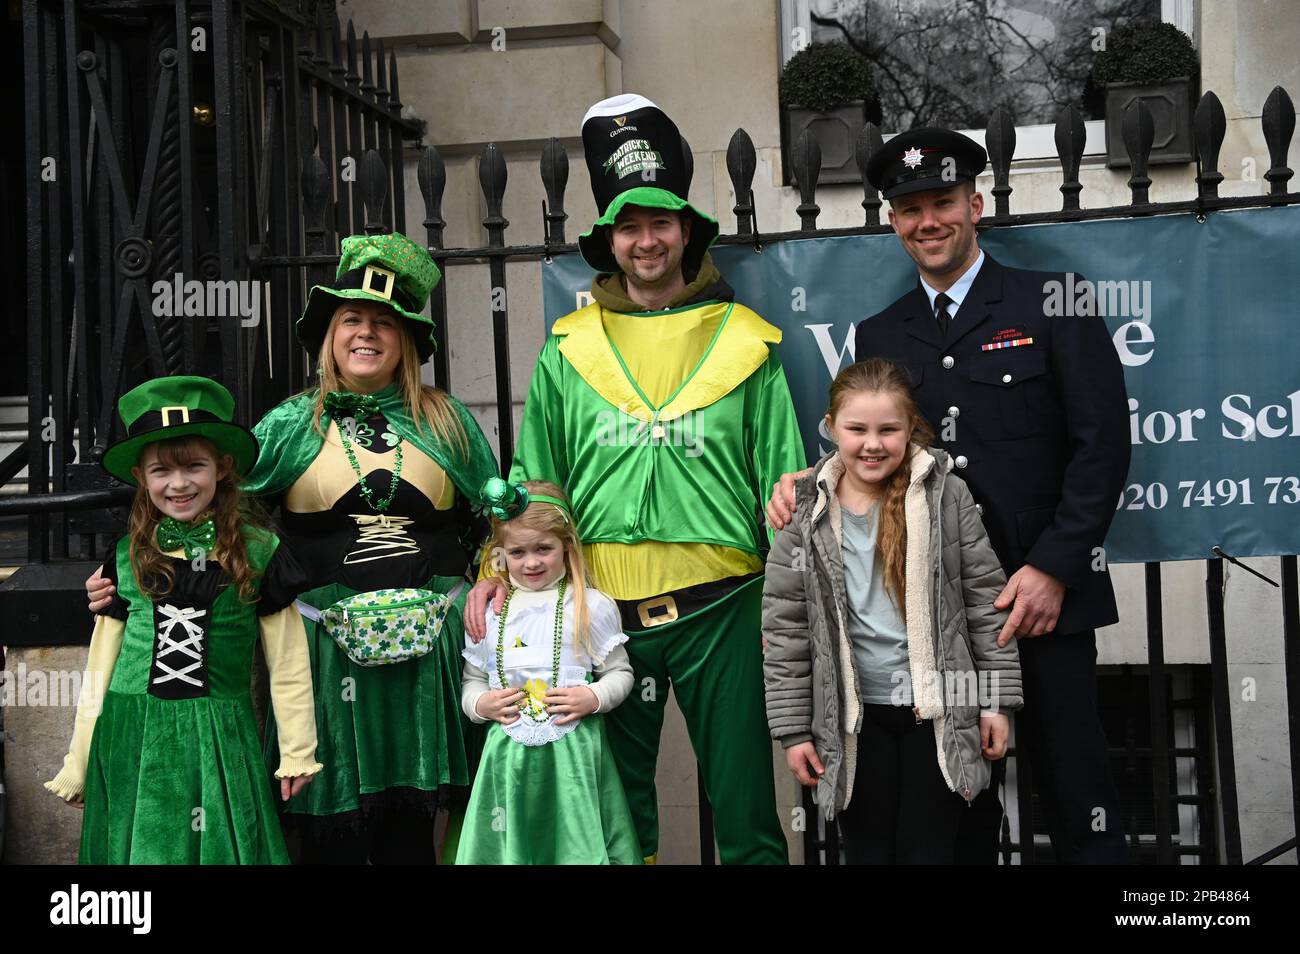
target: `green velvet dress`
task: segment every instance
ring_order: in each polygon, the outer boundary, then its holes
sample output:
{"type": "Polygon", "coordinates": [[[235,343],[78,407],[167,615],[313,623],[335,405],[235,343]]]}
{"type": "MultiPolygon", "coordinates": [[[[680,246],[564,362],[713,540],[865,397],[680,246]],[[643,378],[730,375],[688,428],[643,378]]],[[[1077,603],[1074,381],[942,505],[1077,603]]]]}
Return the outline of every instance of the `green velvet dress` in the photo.
{"type": "Polygon", "coordinates": [[[274,536],[246,530],[250,563],[263,571],[256,603],[242,603],[224,570],[214,561],[197,571],[189,560],[174,558],[175,581],[170,595],[153,602],[140,591],[130,567],[127,538],[118,541],[104,567],[104,573],[118,590],[105,614],[125,621],[123,641],[92,737],[86,773],[80,860],[81,864],[288,864],[270,779],[265,770],[250,691],[258,618],[284,609],[306,582],[306,576],[274,536]]]}

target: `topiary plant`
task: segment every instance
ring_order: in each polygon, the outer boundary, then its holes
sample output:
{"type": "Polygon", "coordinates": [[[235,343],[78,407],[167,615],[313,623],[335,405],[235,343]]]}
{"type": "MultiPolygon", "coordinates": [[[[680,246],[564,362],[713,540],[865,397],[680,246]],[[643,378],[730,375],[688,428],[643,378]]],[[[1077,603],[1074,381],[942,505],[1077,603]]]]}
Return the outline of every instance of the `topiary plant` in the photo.
{"type": "Polygon", "coordinates": [[[820,112],[854,101],[876,102],[876,94],[867,61],[856,51],[843,43],[814,43],[797,53],[785,66],[779,81],[779,101],[784,108],[799,107],[820,112]]]}
{"type": "Polygon", "coordinates": [[[1091,82],[1100,89],[1109,83],[1131,83],[1154,84],[1181,77],[1198,78],[1199,60],[1190,38],[1171,24],[1162,22],[1141,22],[1117,28],[1107,40],[1106,48],[1097,54],[1091,73],[1091,82]]]}

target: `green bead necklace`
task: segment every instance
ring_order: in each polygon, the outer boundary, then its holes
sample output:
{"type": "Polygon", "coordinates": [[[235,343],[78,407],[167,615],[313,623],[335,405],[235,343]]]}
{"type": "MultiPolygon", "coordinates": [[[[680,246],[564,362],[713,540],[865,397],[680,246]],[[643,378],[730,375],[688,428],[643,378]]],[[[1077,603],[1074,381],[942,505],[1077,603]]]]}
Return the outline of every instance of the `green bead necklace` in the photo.
{"type": "Polygon", "coordinates": [[[335,422],[338,427],[344,451],[357,478],[360,493],[372,510],[381,513],[385,513],[394,500],[399,485],[403,458],[402,444],[400,437],[396,446],[394,468],[389,491],[386,497],[377,504],[373,500],[374,491],[367,484],[352,446],[347,436],[347,430],[340,419],[336,417],[335,422]]]}
{"type": "MultiPolygon", "coordinates": [[[[559,680],[563,627],[563,608],[567,577],[560,580],[558,587],[554,627],[554,642],[550,688],[556,688],[559,680]]],[[[511,585],[504,602],[498,624],[498,638],[496,648],[496,662],[498,679],[503,688],[507,687],[504,664],[504,650],[505,626],[510,602],[517,588],[511,585]]],[[[521,714],[538,723],[546,722],[549,717],[544,705],[538,704],[531,695],[527,695],[518,705],[521,714]]]]}

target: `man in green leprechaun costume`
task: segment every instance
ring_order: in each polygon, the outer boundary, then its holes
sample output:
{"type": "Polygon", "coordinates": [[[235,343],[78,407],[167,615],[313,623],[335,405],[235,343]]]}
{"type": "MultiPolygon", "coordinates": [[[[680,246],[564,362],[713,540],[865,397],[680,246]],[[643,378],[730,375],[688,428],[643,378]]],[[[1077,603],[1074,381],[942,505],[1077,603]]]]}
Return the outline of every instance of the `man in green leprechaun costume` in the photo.
{"type": "MultiPolygon", "coordinates": [[[[596,586],[619,602],[636,679],[632,696],[607,716],[610,740],[646,857],[656,855],[659,837],[655,771],[668,688],[672,685],[686,720],[715,818],[716,838],[723,863],[785,863],[788,851],[775,806],[771,749],[764,713],[760,620],[763,564],[769,538],[759,516],[768,491],[783,472],[803,463],[802,445],[784,372],[773,347],[781,332],[736,301],[706,251],[719,232],[717,222],[687,202],[689,182],[680,133],[670,118],[642,96],[627,94],[602,101],[589,109],[582,126],[584,149],[600,217],[578,243],[584,259],[599,273],[590,286],[595,303],[557,320],[534,369],[510,479],[552,481],[567,488],[596,586]]],[[[466,623],[473,636],[483,629],[481,606],[499,583],[482,582],[471,597],[466,623]]]]}

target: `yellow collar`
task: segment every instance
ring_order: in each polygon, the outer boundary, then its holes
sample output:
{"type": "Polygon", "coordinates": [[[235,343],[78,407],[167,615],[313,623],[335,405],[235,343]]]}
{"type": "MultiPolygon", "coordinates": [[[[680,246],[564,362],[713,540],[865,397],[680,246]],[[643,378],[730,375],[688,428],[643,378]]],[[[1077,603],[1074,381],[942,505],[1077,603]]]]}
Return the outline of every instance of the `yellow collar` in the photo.
{"type": "Polygon", "coordinates": [[[657,414],[640,394],[619,362],[603,326],[600,305],[592,304],[558,319],[551,332],[564,338],[558,349],[585,381],[606,401],[630,416],[646,421],[669,421],[716,402],[752,375],[769,357],[769,345],[781,342],[782,332],[743,305],[720,302],[698,305],[702,308],[729,309],[710,347],[681,389],[657,414]]]}

